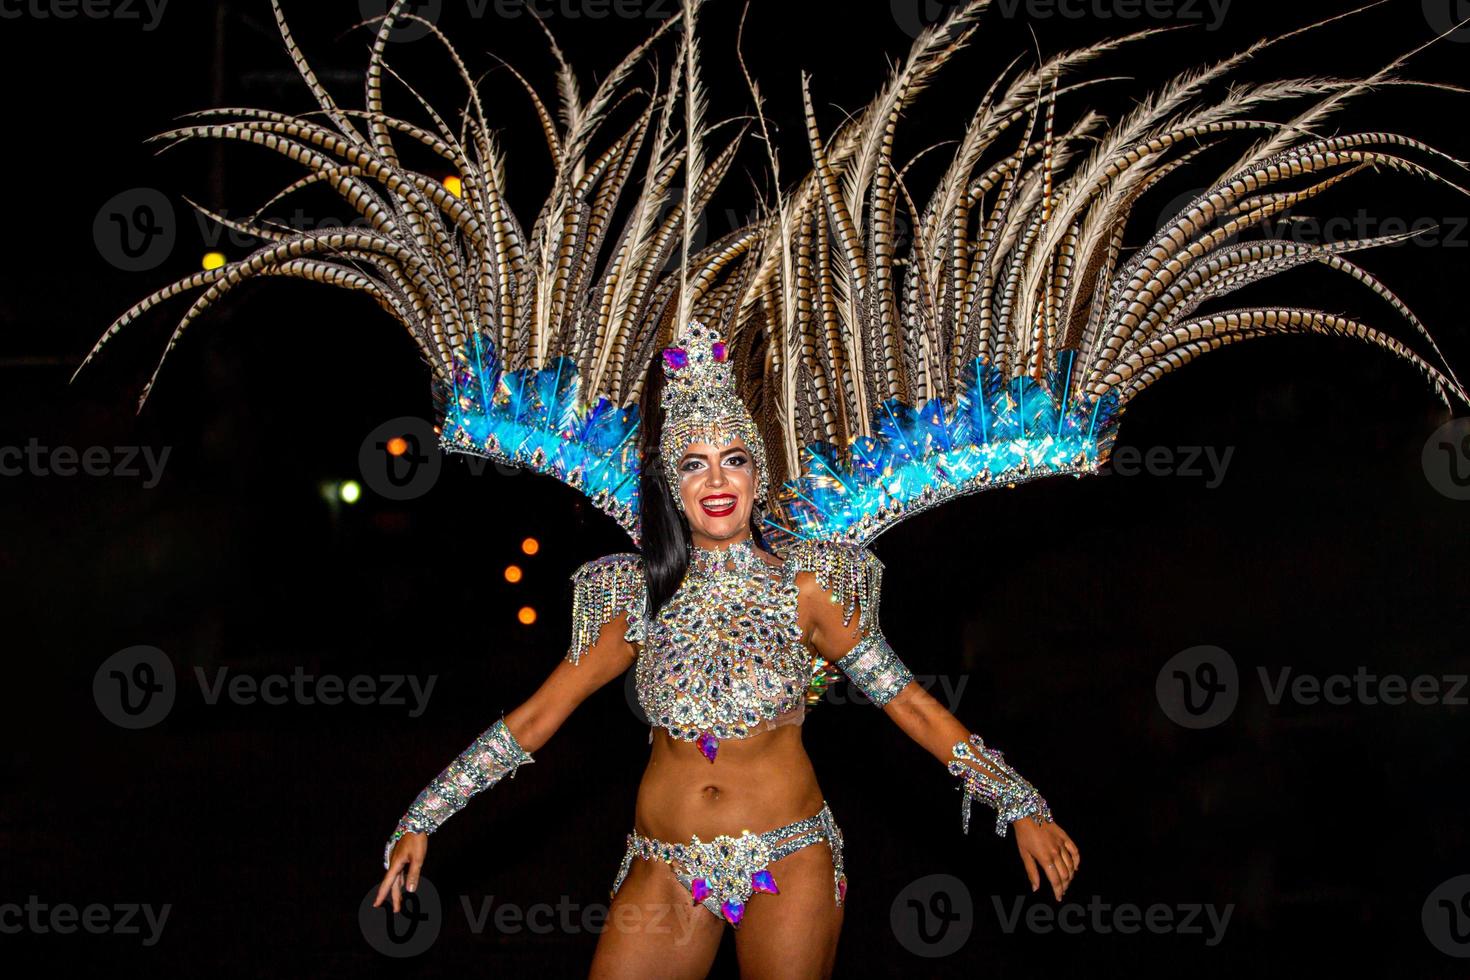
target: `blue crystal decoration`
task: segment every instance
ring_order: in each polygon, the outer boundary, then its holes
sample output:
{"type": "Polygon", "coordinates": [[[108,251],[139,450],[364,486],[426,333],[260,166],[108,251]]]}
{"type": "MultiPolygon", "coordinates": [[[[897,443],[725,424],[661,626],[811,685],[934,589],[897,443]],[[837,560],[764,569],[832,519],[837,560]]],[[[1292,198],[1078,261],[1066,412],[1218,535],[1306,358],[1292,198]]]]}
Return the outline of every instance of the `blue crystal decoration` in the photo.
{"type": "Polygon", "coordinates": [[[1094,400],[1066,390],[1075,351],[1065,350],[1040,382],[1029,376],[1005,378],[998,369],[977,359],[967,365],[956,398],[909,405],[894,398],[881,403],[872,414],[871,436],[858,437],[845,449],[824,442],[807,445],[801,452],[801,475],[783,485],[765,521],[775,536],[866,544],[891,523],[964,494],[1051,476],[1093,474],[1108,457],[1116,435],[1119,412],[1116,388],[1094,400]]]}
{"type": "MultiPolygon", "coordinates": [[[[1067,390],[1074,350],[1064,350],[1040,381],[1029,376],[1009,377],[979,358],[967,364],[955,398],[910,405],[892,398],[874,408],[869,436],[858,437],[845,447],[817,441],[800,449],[801,473],[776,491],[764,521],[776,547],[793,538],[867,543],[898,520],[962,495],[1051,476],[1093,474],[1110,456],[1120,413],[1116,388],[1095,399],[1067,390]]],[[[442,450],[478,455],[550,475],[581,491],[638,541],[638,409],[587,393],[574,361],[561,356],[539,369],[502,370],[490,340],[479,334],[456,352],[451,383],[439,387],[442,450]]]]}

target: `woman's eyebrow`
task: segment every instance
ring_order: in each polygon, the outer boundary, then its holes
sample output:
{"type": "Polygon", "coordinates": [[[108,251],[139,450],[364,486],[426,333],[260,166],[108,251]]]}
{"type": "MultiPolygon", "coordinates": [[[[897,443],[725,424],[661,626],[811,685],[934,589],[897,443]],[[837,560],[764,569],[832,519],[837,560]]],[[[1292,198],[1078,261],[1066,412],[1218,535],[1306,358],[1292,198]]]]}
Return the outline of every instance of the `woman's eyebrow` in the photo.
{"type": "Polygon", "coordinates": [[[744,453],[747,451],[742,447],[733,447],[723,451],[720,453],[722,459],[723,458],[734,453],[744,453]]]}

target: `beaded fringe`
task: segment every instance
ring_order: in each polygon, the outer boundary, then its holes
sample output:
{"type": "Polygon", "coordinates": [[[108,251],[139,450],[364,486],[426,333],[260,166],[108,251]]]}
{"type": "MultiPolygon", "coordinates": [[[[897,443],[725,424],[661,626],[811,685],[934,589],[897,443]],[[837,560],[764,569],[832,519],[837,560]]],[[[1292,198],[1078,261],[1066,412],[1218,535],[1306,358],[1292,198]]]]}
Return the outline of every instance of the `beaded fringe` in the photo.
{"type": "Polygon", "coordinates": [[[833,601],[843,606],[844,620],[850,619],[856,606],[860,613],[860,626],[865,634],[878,632],[878,613],[883,565],[875,555],[860,546],[812,540],[805,540],[793,546],[786,555],[787,560],[795,565],[795,571],[813,571],[820,587],[831,594],[833,601]]]}
{"type": "Polygon", "coordinates": [[[631,642],[641,642],[645,636],[646,592],[642,558],[635,554],[616,554],[586,563],[573,575],[574,591],[572,614],[572,639],[566,658],[575,665],[597,641],[604,626],[621,614],[626,614],[628,622],[625,638],[631,642]]]}

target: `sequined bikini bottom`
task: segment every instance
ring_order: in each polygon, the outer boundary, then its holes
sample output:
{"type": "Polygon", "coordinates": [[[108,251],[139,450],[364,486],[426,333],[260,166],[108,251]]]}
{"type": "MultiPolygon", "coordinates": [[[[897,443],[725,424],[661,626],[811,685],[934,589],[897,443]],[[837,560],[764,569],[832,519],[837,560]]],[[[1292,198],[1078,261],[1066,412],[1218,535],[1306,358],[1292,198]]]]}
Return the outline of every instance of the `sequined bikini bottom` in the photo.
{"type": "Polygon", "coordinates": [[[805,847],[826,841],[832,853],[835,903],[841,908],[848,886],[843,867],[843,837],[825,801],[820,812],[771,831],[754,834],[744,830],[739,838],[721,835],[706,843],[694,836],[689,844],[664,842],[638,834],[636,830],[627,837],[628,844],[612,891],[615,895],[629,871],[634,858],[665,860],[695,901],[709,911],[738,927],[750,897],[757,892],[780,894],[768,866],[805,847]]]}

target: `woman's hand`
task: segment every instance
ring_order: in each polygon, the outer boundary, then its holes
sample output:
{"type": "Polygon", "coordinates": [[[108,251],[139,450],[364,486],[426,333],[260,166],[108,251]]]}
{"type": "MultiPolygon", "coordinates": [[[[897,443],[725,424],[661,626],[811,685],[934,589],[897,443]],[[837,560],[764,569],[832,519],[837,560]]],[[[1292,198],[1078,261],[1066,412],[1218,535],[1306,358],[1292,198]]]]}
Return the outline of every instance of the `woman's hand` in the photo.
{"type": "Polygon", "coordinates": [[[1028,816],[1014,821],[1015,839],[1034,893],[1041,885],[1038,864],[1049,880],[1056,898],[1060,902],[1080,864],[1080,853],[1071,838],[1054,822],[1038,824],[1028,816]]]}
{"type": "Polygon", "coordinates": [[[396,842],[390,857],[390,865],[384,877],[373,905],[374,908],[381,906],[391,889],[393,910],[395,914],[401,912],[402,895],[405,885],[409,892],[416,892],[422,865],[426,855],[428,834],[411,832],[405,834],[396,842]]]}

